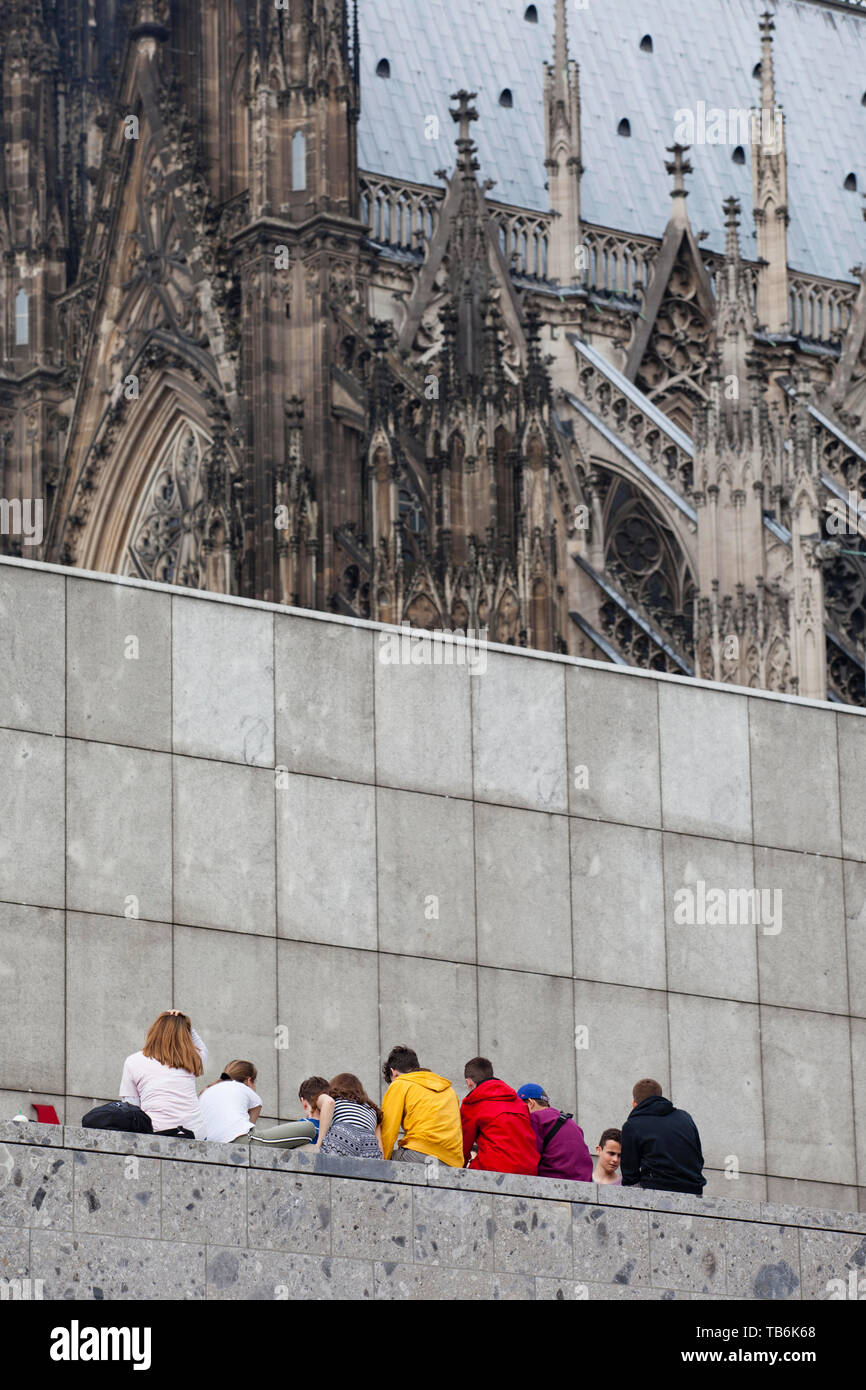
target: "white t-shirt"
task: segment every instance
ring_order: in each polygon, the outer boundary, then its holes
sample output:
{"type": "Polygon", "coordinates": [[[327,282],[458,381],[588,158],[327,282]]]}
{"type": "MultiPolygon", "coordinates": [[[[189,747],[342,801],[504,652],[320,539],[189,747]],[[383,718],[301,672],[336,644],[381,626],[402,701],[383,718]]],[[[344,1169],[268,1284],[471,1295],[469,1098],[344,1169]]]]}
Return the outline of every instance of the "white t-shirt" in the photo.
{"type": "Polygon", "coordinates": [[[210,1141],[228,1143],[254,1128],[248,1110],[262,1106],[262,1101],[252,1088],[241,1082],[230,1080],[217,1083],[206,1088],[198,1099],[205,1129],[205,1137],[210,1141]]]}
{"type": "MultiPolygon", "coordinates": [[[[170,1068],[140,1051],[128,1056],[124,1064],[119,1097],[141,1107],[150,1116],[154,1132],[182,1126],[193,1131],[197,1139],[205,1139],[205,1131],[196,1090],[196,1079],[192,1073],[182,1068],[170,1068]]],[[[208,1056],[207,1047],[193,1028],[191,1034],[193,1043],[205,1064],[208,1056]]]]}

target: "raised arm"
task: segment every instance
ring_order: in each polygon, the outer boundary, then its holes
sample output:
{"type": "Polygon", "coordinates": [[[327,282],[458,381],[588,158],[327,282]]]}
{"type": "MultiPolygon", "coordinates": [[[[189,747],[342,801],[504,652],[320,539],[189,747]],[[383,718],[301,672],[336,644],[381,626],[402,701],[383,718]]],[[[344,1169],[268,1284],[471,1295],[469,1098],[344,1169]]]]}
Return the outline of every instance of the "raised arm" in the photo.
{"type": "Polygon", "coordinates": [[[208,1050],[206,1045],[193,1026],[191,1026],[191,1036],[193,1043],[200,1055],[204,1067],[206,1065],[208,1057],[208,1050]]]}
{"type": "Polygon", "coordinates": [[[335,1101],[331,1096],[322,1094],[319,1099],[320,1118],[318,1142],[313,1146],[313,1151],[317,1152],[321,1150],[322,1143],[330,1127],[335,1107],[335,1101]]]}

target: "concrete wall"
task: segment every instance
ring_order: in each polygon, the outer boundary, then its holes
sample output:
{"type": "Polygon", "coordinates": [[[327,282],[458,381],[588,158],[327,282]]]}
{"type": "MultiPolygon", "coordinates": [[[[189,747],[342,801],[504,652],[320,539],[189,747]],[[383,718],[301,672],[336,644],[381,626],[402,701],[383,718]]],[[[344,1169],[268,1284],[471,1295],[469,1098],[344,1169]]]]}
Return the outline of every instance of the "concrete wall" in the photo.
{"type": "Polygon", "coordinates": [[[29,1281],[47,1299],[536,1299],[817,1300],[866,1297],[866,1216],[722,1199],[702,1199],[451,1169],[320,1157],[85,1130],[0,1124],[0,1278],[29,1281]]]}
{"type": "Polygon", "coordinates": [[[866,728],[863,713],[517,651],[490,649],[486,669],[384,664],[377,627],[8,560],[0,565],[0,1101],[7,1116],[30,1097],[52,1101],[72,1124],[97,1099],[116,1096],[122,1062],[163,1006],[188,1009],[213,1051],[208,1080],[234,1055],[256,1061],[267,1119],[297,1114],[296,1085],[305,1074],[351,1068],[376,1090],[381,1056],[395,1041],[413,1041],[425,1063],[460,1082],[464,1060],[481,1050],[510,1082],[543,1081],[556,1104],[575,1111],[591,1142],[628,1113],[632,1081],[650,1074],[697,1119],[710,1172],[709,1193],[848,1210],[866,1209],[866,728]],[[710,888],[782,890],[782,927],[677,924],[675,894],[701,880],[710,888]]]}

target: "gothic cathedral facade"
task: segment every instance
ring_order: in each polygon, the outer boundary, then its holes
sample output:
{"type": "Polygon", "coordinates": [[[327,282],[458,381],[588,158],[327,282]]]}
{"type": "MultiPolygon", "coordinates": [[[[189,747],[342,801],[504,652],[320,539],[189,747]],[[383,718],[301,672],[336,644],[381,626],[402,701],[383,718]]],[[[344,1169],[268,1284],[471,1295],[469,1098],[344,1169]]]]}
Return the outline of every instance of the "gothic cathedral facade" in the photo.
{"type": "MultiPolygon", "coordinates": [[[[725,246],[708,251],[689,220],[689,179],[699,152],[674,138],[657,152],[670,180],[670,216],[663,233],[595,225],[583,218],[580,54],[566,0],[549,0],[554,43],[537,83],[544,110],[543,168],[550,206],[534,210],[495,201],[472,131],[479,114],[474,90],[452,92],[448,165],[430,186],[358,165],[364,0],[3,0],[0,39],[0,494],[4,507],[0,552],[421,628],[485,630],[491,640],[842,702],[866,704],[866,271],[808,276],[788,264],[788,134],[783,113],[769,141],[753,123],[750,156],[756,252],[741,249],[742,200],[724,201],[725,246]],[[44,519],[38,538],[17,527],[37,499],[44,519]]],[[[754,26],[755,108],[777,112],[774,20],[768,13],[754,26]]]]}

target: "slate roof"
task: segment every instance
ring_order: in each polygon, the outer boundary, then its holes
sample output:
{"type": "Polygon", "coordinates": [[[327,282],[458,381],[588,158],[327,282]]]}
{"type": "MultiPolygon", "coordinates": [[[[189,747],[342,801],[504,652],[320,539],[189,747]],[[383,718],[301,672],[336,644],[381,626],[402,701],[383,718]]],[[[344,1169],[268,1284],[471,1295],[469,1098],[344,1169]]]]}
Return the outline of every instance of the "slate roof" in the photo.
{"type": "MultiPolygon", "coordinates": [[[[866,262],[866,228],[860,191],[866,188],[866,14],[797,0],[587,0],[586,9],[568,0],[569,53],[579,62],[583,160],[582,217],[589,222],[661,237],[670,212],[670,180],[664,171],[665,147],[673,143],[675,110],[704,103],[725,109],[759,105],[759,82],[751,74],[760,57],[759,15],[768,8],[775,14],[774,61],[777,100],[785,111],[788,158],[789,264],[796,269],[849,281],[851,267],[866,262]],[[616,135],[622,117],[630,120],[631,138],[616,135]],[[853,171],[859,191],[847,192],[842,183],[853,171]],[[652,35],[653,53],[640,50],[643,35],[652,35]]],[[[362,106],[359,134],[360,168],[436,187],[435,169],[453,167],[455,126],[448,113],[450,95],[462,87],[478,92],[479,119],[471,129],[480,151],[481,177],[495,178],[494,200],[535,209],[548,209],[544,155],[543,62],[552,60],[554,0],[535,0],[539,23],[524,20],[528,0],[359,0],[362,106]],[[439,139],[425,138],[425,117],[438,116],[439,139]],[[506,86],[514,96],[511,110],[499,106],[499,95],[506,86]],[[375,76],[381,58],[390,61],[391,78],[375,76]]],[[[755,255],[750,150],[743,166],[732,163],[732,145],[694,144],[687,207],[695,230],[709,231],[706,248],[724,250],[723,199],[732,194],[742,202],[741,246],[746,257],[755,255]]]]}

